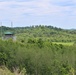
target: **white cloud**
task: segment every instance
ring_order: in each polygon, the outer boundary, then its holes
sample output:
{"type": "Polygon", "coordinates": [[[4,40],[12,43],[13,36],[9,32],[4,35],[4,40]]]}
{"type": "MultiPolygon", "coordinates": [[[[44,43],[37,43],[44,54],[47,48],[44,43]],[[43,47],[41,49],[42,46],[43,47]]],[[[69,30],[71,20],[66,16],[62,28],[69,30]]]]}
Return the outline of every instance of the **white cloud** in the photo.
{"type": "MultiPolygon", "coordinates": [[[[71,14],[75,15],[76,14],[76,10],[75,6],[62,6],[55,4],[59,2],[59,3],[68,2],[69,0],[33,0],[20,2],[15,0],[11,1],[4,1],[0,2],[0,20],[9,19],[7,20],[19,21],[25,19],[24,14],[26,15],[28,13],[31,17],[31,15],[38,16],[43,16],[48,15],[48,16],[52,15],[56,16],[54,15],[59,16],[64,16],[62,17],[69,15],[67,14],[71,15],[71,14]],[[69,13],[70,12],[72,13],[69,13]]],[[[72,4],[74,3],[75,5],[76,1],[75,0],[71,0],[69,1],[73,3],[72,4]]]]}
{"type": "Polygon", "coordinates": [[[60,11],[61,7],[56,6],[50,3],[50,0],[45,1],[47,0],[42,1],[44,0],[41,1],[37,1],[25,2],[18,2],[14,1],[4,2],[0,2],[0,10],[4,12],[5,13],[6,11],[6,13],[15,14],[22,14],[24,13],[37,14],[35,15],[40,14],[42,15],[43,14],[44,15],[48,14],[52,13],[50,14],[60,11]],[[7,12],[7,11],[8,11],[9,12],[7,12]]]}
{"type": "Polygon", "coordinates": [[[60,12],[63,7],[60,7],[52,4],[50,0],[41,0],[43,1],[39,0],[37,1],[23,2],[10,1],[8,2],[0,2],[0,10],[2,11],[6,11],[7,14],[7,11],[13,13],[18,13],[16,14],[21,13],[21,14],[24,13],[29,13],[36,14],[36,15],[41,13],[41,15],[44,14],[51,14],[49,13],[53,14],[52,13],[60,12]]]}

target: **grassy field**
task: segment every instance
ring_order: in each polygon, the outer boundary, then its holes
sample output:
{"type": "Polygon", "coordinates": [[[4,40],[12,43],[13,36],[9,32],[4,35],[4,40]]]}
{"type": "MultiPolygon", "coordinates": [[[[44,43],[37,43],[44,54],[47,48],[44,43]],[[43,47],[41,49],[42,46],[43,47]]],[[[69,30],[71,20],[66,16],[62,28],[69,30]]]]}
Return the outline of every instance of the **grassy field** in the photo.
{"type": "Polygon", "coordinates": [[[54,44],[60,44],[70,46],[74,44],[74,42],[51,42],[54,44]]]}

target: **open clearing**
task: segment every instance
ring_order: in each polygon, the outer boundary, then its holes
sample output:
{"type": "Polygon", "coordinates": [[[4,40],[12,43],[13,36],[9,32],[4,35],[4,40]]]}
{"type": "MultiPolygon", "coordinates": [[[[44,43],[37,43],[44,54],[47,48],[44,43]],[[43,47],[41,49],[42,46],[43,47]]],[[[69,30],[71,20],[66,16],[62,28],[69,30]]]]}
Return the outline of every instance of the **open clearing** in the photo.
{"type": "Polygon", "coordinates": [[[66,45],[70,46],[74,44],[74,42],[51,42],[54,44],[59,44],[66,45]]]}

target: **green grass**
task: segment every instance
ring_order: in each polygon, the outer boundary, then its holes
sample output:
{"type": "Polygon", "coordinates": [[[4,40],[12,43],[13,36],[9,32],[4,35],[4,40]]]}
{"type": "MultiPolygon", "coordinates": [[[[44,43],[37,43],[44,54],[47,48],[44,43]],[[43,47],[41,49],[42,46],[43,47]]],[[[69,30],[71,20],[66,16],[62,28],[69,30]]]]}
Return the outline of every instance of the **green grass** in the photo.
{"type": "Polygon", "coordinates": [[[51,42],[54,44],[60,44],[70,46],[74,44],[74,42],[51,42]]]}

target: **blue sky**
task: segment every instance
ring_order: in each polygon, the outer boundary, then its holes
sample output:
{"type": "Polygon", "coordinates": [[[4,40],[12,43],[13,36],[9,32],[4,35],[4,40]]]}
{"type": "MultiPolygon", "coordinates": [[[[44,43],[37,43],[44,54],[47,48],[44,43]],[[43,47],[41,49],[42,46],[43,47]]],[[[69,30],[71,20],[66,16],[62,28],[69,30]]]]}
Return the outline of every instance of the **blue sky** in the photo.
{"type": "Polygon", "coordinates": [[[7,26],[9,26],[10,28],[11,24],[11,20],[13,23],[13,27],[22,27],[36,25],[50,25],[62,28],[68,29],[75,28],[76,30],[76,1],[74,0],[0,0],[0,22],[2,22],[2,25],[7,26]]]}

